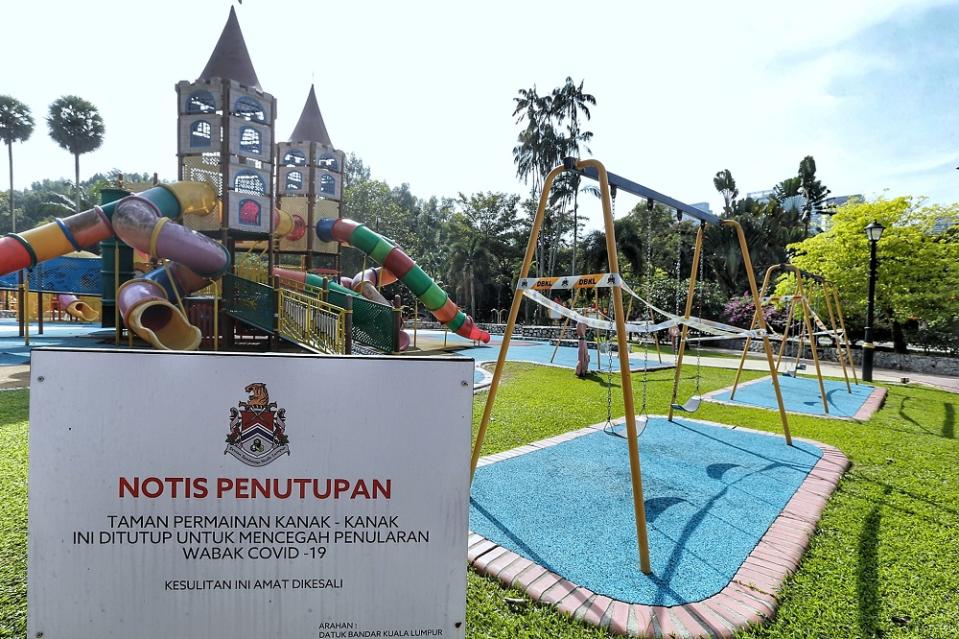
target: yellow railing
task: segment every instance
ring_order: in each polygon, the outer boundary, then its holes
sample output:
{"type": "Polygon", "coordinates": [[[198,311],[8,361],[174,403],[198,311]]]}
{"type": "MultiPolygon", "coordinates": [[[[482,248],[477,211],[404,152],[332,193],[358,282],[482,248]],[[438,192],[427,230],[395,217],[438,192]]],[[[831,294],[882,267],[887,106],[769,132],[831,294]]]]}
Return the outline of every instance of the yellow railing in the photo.
{"type": "Polygon", "coordinates": [[[238,260],[234,267],[235,274],[245,279],[263,284],[270,284],[269,279],[269,272],[266,264],[251,260],[238,260]]]}
{"type": "Polygon", "coordinates": [[[347,353],[347,332],[349,311],[323,301],[314,296],[297,291],[282,288],[278,289],[278,326],[280,335],[294,342],[322,353],[343,354],[347,353]]]}

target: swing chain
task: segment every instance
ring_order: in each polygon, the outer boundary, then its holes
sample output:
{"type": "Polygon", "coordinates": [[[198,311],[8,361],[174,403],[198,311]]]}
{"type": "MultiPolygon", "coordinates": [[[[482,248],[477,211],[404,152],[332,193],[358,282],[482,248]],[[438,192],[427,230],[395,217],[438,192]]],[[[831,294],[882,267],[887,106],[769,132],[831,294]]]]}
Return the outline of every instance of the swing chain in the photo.
{"type": "MultiPolygon", "coordinates": [[[[606,390],[607,390],[606,397],[607,411],[605,428],[613,429],[612,418],[612,359],[611,336],[611,330],[607,329],[606,334],[607,361],[606,390]]],[[[611,198],[611,216],[615,219],[617,195],[617,190],[614,185],[610,190],[611,198]]],[[[612,301],[612,289],[610,289],[610,301],[612,301]]]]}
{"type": "MultiPolygon", "coordinates": [[[[652,282],[654,271],[652,264],[652,222],[653,210],[652,201],[650,201],[647,210],[646,245],[646,293],[647,299],[652,299],[653,289],[653,282],[652,282]]],[[[648,416],[648,363],[649,359],[648,348],[648,342],[650,337],[650,333],[640,336],[643,341],[643,367],[642,384],[641,407],[641,415],[648,416]]]]}
{"type": "MultiPolygon", "coordinates": [[[[702,320],[704,285],[703,281],[704,269],[704,251],[700,250],[700,256],[698,267],[698,286],[699,290],[698,295],[698,309],[697,314],[699,320],[702,320]]],[[[696,378],[695,395],[700,397],[701,377],[701,356],[702,340],[697,340],[696,353],[696,378]]],[[[705,221],[700,224],[705,227],[705,221]]],[[[700,331],[700,338],[704,334],[700,331]]]]}

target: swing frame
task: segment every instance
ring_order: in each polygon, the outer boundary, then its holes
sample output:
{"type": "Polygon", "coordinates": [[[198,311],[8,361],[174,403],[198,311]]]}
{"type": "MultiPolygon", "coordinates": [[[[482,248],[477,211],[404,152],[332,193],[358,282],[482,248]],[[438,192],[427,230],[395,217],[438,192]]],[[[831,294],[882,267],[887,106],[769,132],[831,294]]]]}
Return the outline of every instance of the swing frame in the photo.
{"type": "MultiPolygon", "coordinates": [[[[701,222],[696,234],[692,264],[684,313],[684,320],[689,320],[695,295],[698,275],[696,266],[699,262],[702,253],[704,232],[706,224],[711,222],[717,225],[733,228],[736,233],[755,309],[761,309],[761,297],[758,290],[748,247],[742,227],[735,220],[718,218],[711,215],[711,220],[701,216],[696,216],[701,222]]],[[[785,408],[765,319],[761,311],[757,311],[752,322],[764,331],[762,338],[764,350],[777,402],[778,410],[786,443],[791,446],[792,440],[787,414],[785,408]]],[[[674,380],[668,416],[669,421],[673,420],[681,377],[683,361],[689,329],[688,324],[684,323],[681,328],[679,347],[675,367],[674,380]]]]}
{"type": "MultiPolygon", "coordinates": [[[[808,337],[825,415],[829,414],[828,402],[818,356],[816,332],[812,325],[812,313],[804,281],[810,281],[820,286],[829,319],[831,332],[836,340],[837,359],[841,367],[848,392],[852,393],[846,363],[847,357],[852,369],[854,381],[858,386],[855,367],[852,363],[851,349],[845,329],[845,322],[837,287],[822,276],[805,271],[794,265],[787,263],[773,264],[766,270],[763,280],[760,300],[765,299],[772,281],[773,274],[780,271],[793,274],[796,280],[796,289],[789,303],[785,328],[776,363],[777,372],[783,358],[789,335],[789,331],[797,306],[803,312],[803,321],[799,332],[796,365],[798,373],[798,363],[802,358],[803,338],[808,337]],[[840,339],[836,321],[837,317],[842,331],[840,339]]],[[[730,400],[734,399],[752,339],[747,337],[730,394],[730,400]]],[[[762,303],[755,305],[756,310],[751,325],[751,329],[755,328],[757,320],[764,318],[762,303]]]]}
{"type": "MultiPolygon", "coordinates": [[[[640,568],[646,574],[651,573],[646,520],[636,423],[622,292],[621,286],[613,286],[610,292],[614,309],[622,394],[624,405],[631,484],[640,568]]],[[[552,186],[557,177],[564,172],[573,171],[599,181],[606,238],[606,244],[609,274],[620,274],[611,200],[611,176],[602,163],[594,159],[580,160],[576,158],[565,158],[562,164],[553,168],[545,178],[537,210],[532,223],[530,235],[518,279],[527,279],[534,256],[552,186]]],[[[523,297],[523,291],[517,287],[514,293],[508,318],[478,432],[471,456],[470,477],[471,482],[475,474],[505,363],[507,353],[523,297]]]]}

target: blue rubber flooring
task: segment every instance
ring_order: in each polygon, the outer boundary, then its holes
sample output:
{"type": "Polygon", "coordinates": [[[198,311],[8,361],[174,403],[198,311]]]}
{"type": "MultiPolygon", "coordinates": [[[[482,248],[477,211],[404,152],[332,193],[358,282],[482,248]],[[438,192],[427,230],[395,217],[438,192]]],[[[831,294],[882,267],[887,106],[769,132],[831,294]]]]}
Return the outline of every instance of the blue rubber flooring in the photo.
{"type": "Polygon", "coordinates": [[[724,588],[822,455],[820,448],[800,441],[790,448],[778,437],[683,420],[671,423],[662,418],[651,419],[639,439],[643,474],[652,574],[644,575],[639,569],[626,440],[599,431],[567,442],[478,468],[472,486],[470,520],[471,530],[599,594],[634,603],[666,606],[702,600],[724,588]]]}
{"type": "MultiPolygon", "coordinates": [[[[507,361],[523,361],[575,369],[578,359],[578,348],[570,346],[560,346],[553,359],[553,352],[556,346],[544,341],[515,338],[511,340],[507,356],[507,361]]],[[[502,342],[502,336],[493,336],[488,344],[457,350],[456,355],[473,358],[478,362],[496,362],[502,342]]],[[[601,362],[597,363],[599,357],[595,349],[591,348],[589,370],[593,372],[604,372],[610,369],[609,354],[601,354],[601,362]]],[[[651,370],[670,367],[652,359],[646,360],[634,353],[630,358],[632,371],[642,370],[647,362],[651,370]]],[[[612,356],[612,372],[619,372],[618,354],[614,352],[612,356]]],[[[451,344],[456,343],[450,340],[451,344]]]]}
{"type": "Polygon", "coordinates": [[[99,324],[69,323],[44,323],[44,335],[38,334],[38,326],[34,322],[30,327],[30,344],[25,346],[23,337],[19,335],[16,320],[4,319],[0,321],[0,366],[28,364],[30,360],[30,350],[39,347],[79,347],[94,348],[104,346],[101,340],[112,338],[113,333],[112,329],[102,329],[99,324]]]}
{"type": "MultiPolygon", "coordinates": [[[[779,380],[785,408],[788,411],[819,415],[825,415],[819,387],[816,377],[790,377],[779,375],[779,380]]],[[[853,417],[874,390],[874,386],[861,383],[857,385],[850,382],[852,393],[848,392],[844,381],[824,380],[830,415],[840,417],[853,417]]],[[[778,410],[775,394],[770,376],[748,385],[739,387],[733,401],[737,403],[778,410]]],[[[729,390],[713,396],[716,400],[729,401],[729,390]]]]}

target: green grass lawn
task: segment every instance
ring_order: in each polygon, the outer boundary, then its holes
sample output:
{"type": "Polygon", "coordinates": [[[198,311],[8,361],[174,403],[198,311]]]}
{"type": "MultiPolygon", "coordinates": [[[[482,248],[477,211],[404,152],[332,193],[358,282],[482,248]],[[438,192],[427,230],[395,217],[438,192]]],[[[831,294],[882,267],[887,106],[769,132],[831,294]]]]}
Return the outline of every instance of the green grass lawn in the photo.
{"type": "MultiPolygon", "coordinates": [[[[845,452],[854,463],[827,507],[799,571],[787,581],[777,617],[771,624],[739,634],[749,638],[872,637],[959,638],[959,446],[955,433],[959,395],[916,387],[891,387],[884,408],[867,424],[790,415],[792,434],[832,444],[845,452]]],[[[496,452],[606,419],[605,392],[601,378],[579,381],[568,371],[514,363],[507,368],[506,384],[500,389],[484,453],[496,452]]],[[[503,598],[523,596],[470,572],[468,612],[469,637],[602,637],[608,634],[568,620],[553,612],[533,605],[520,612],[510,611],[503,598]]],[[[775,432],[780,430],[778,417],[769,411],[704,403],[695,417],[775,432]]],[[[667,412],[673,370],[649,374],[650,413],[667,412]]],[[[703,368],[703,392],[730,385],[735,370],[703,368]]],[[[685,369],[681,400],[692,394],[694,369],[685,369]]],[[[623,413],[618,381],[613,393],[613,415],[623,413]]],[[[474,404],[474,430],[487,395],[481,393],[474,404]]],[[[641,396],[640,373],[633,376],[637,407],[641,396]]],[[[744,379],[752,379],[764,373],[744,371],[744,379]]]]}
{"type": "MultiPolygon", "coordinates": [[[[770,625],[741,633],[748,638],[871,637],[959,638],[959,446],[954,435],[959,396],[916,387],[891,387],[885,406],[868,424],[790,415],[793,434],[838,446],[854,463],[829,504],[799,571],[786,583],[778,616],[770,625]]],[[[484,451],[489,454],[606,419],[605,376],[578,380],[570,370],[508,363],[484,451]]],[[[26,609],[26,560],[27,392],[17,391],[0,393],[0,559],[0,637],[24,637],[26,609]]],[[[469,572],[467,636],[473,639],[527,637],[565,639],[605,637],[607,633],[576,623],[542,606],[509,607],[505,599],[523,595],[469,572]]],[[[778,432],[778,418],[773,412],[704,403],[695,417],[778,432]]],[[[673,370],[649,373],[648,395],[651,413],[666,412],[673,370]]],[[[702,391],[729,385],[735,370],[702,368],[702,391]]],[[[692,393],[694,369],[686,369],[680,400],[692,393]]],[[[613,414],[623,414],[618,382],[614,377],[613,414]]],[[[487,396],[477,395],[474,406],[474,433],[487,396]]],[[[637,410],[642,396],[642,373],[633,376],[637,410]]],[[[763,373],[746,371],[743,379],[753,379],[763,373]]]]}

